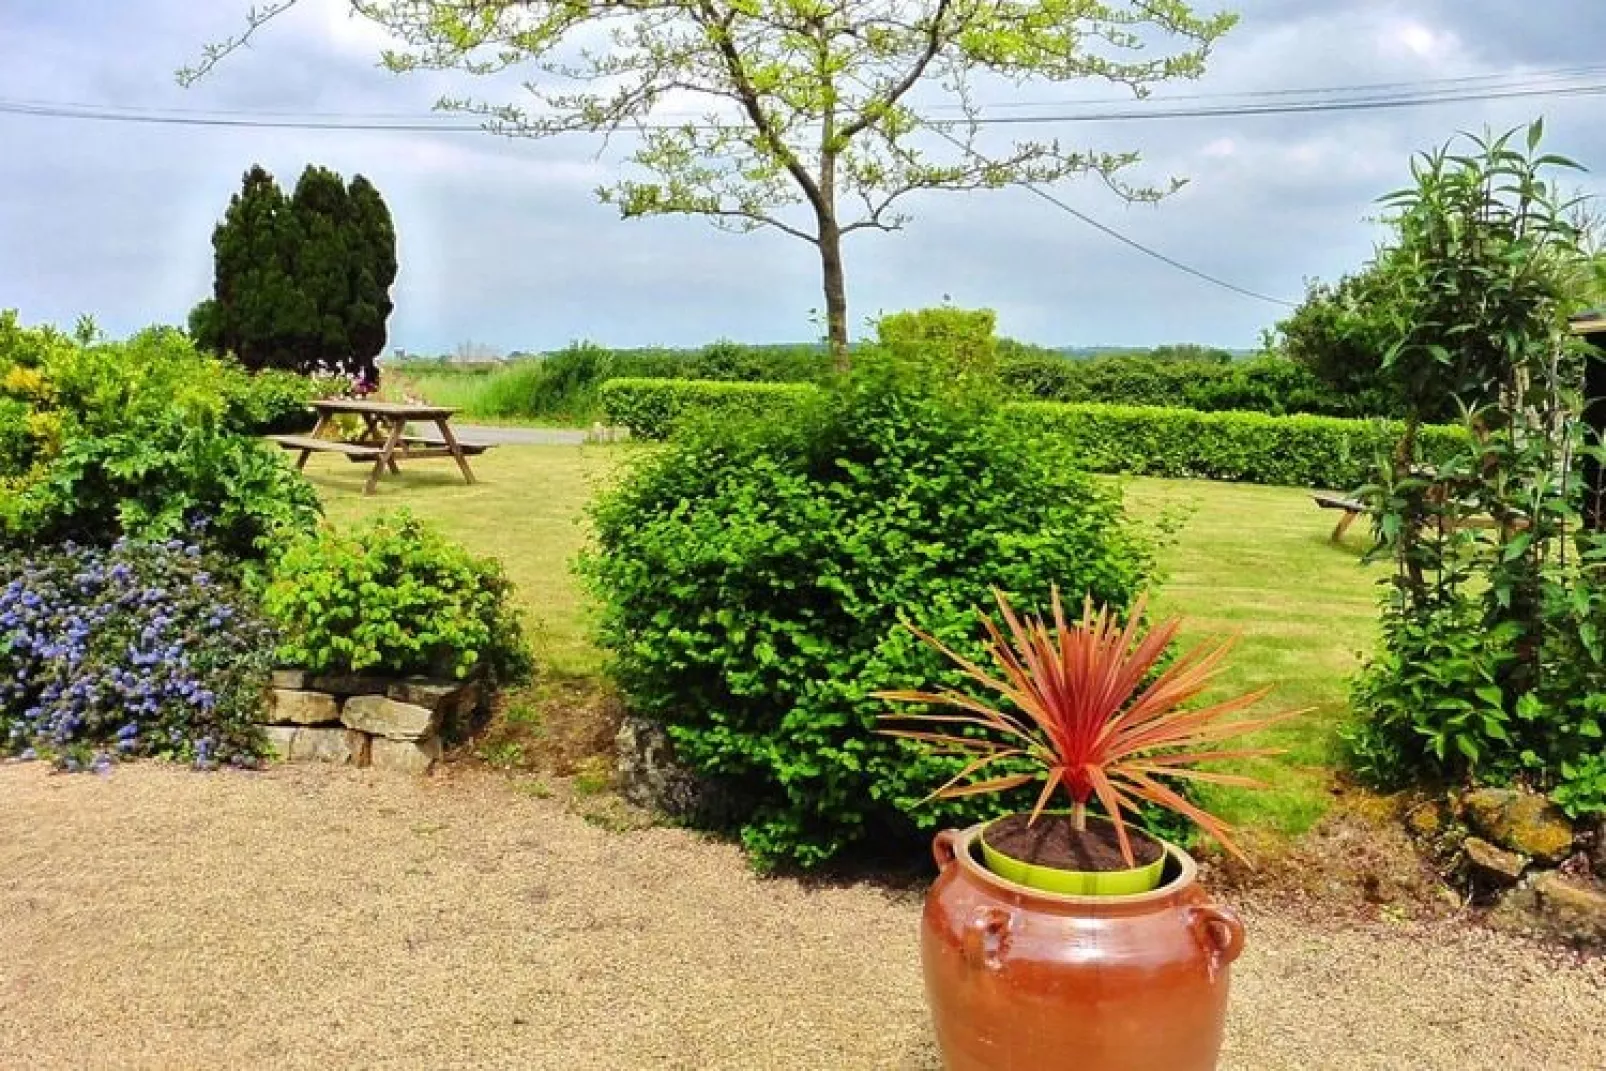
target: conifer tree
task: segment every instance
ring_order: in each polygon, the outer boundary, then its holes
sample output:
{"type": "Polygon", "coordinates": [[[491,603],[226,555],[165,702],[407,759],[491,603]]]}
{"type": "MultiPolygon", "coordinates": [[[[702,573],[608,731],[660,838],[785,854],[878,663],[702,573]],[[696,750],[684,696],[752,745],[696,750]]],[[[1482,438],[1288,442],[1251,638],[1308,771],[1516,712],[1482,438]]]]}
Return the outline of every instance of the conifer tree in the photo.
{"type": "Polygon", "coordinates": [[[204,348],[233,354],[248,368],[340,371],[370,380],[376,377],[375,363],[386,342],[386,323],[393,308],[389,293],[397,272],[394,226],[378,189],[360,175],[348,186],[337,172],[311,165],[304,172],[288,198],[265,169],[252,167],[214,233],[215,273],[213,297],[197,306],[190,318],[191,333],[204,348]]]}

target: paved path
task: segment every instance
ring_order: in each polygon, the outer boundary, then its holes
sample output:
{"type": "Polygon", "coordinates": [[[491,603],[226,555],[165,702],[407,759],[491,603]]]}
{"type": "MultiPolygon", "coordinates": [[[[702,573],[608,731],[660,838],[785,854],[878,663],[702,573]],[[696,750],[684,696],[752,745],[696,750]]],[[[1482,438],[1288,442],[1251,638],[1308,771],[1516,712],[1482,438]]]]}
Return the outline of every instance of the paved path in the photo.
{"type": "MultiPolygon", "coordinates": [[[[583,443],[587,433],[584,429],[512,427],[466,424],[454,421],[451,425],[454,433],[463,441],[499,445],[573,445],[583,443]]],[[[435,429],[419,427],[418,432],[423,438],[436,438],[435,429]]]]}
{"type": "MultiPolygon", "coordinates": [[[[919,984],[917,897],[866,886],[817,887],[755,877],[735,848],[677,829],[608,833],[488,772],[452,769],[425,782],[371,771],[310,768],[204,774],[146,763],[106,775],[56,776],[35,763],[0,765],[0,1068],[33,1071],[86,1068],[527,1069],[534,1071],[932,1071],[936,1065],[919,984]]],[[[1313,924],[1274,904],[1247,907],[1251,944],[1236,969],[1225,1068],[1236,1071],[1539,1071],[1606,1067],[1606,964],[1568,965],[1521,943],[1463,927],[1313,924]]]]}

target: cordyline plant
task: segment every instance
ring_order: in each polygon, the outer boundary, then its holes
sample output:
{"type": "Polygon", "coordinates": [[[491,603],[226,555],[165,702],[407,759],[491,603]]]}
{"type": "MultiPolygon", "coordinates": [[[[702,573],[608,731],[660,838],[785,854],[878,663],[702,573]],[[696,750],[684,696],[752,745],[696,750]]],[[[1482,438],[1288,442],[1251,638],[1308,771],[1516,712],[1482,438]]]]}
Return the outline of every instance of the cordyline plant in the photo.
{"type": "Polygon", "coordinates": [[[1230,639],[1199,644],[1150,678],[1181,627],[1181,618],[1171,618],[1142,633],[1146,597],[1139,596],[1122,626],[1107,606],[1096,610],[1087,599],[1081,620],[1073,627],[1067,621],[1057,588],[1052,593],[1053,629],[1037,616],[1018,617],[1003,593],[994,589],[1008,635],[988,616],[982,615],[996,675],[910,625],[911,632],[955,662],[969,677],[1007,699],[1021,714],[1012,714],[956,690],[878,692],[887,700],[957,708],[962,714],[891,714],[883,721],[932,723],[937,729],[884,728],[886,734],[922,742],[942,752],[971,758],[963,770],[928,798],[954,798],[1009,790],[1047,776],[1029,820],[1034,824],[1059,788],[1071,797],[1073,828],[1085,831],[1088,802],[1096,796],[1116,828],[1125,862],[1135,865],[1122,814],[1146,801],[1188,818],[1242,860],[1225,823],[1189,801],[1158,778],[1174,778],[1231,786],[1262,787],[1254,778],[1193,768],[1196,763],[1276,754],[1276,748],[1221,749],[1218,743],[1257,731],[1300,712],[1253,720],[1225,720],[1263,700],[1270,688],[1196,708],[1187,707],[1214,679],[1234,643],[1230,639]],[[1012,760],[1035,763],[1041,771],[1015,772],[981,781],[967,780],[987,767],[1012,760]],[[1005,739],[963,734],[963,727],[980,728],[1005,739]]]}

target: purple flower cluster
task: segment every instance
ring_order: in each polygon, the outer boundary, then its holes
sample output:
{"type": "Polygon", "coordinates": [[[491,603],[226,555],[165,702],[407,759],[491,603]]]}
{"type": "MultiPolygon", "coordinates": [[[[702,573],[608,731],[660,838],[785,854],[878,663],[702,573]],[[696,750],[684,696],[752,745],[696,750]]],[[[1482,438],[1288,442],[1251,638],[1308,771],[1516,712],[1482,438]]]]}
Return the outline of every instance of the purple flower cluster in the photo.
{"type": "Polygon", "coordinates": [[[39,552],[0,554],[0,754],[53,755],[65,769],[106,769],[116,756],[151,755],[208,765],[248,765],[257,761],[257,733],[252,729],[270,665],[274,637],[253,606],[199,546],[182,540],[157,543],[119,542],[109,549],[65,544],[39,552]]]}

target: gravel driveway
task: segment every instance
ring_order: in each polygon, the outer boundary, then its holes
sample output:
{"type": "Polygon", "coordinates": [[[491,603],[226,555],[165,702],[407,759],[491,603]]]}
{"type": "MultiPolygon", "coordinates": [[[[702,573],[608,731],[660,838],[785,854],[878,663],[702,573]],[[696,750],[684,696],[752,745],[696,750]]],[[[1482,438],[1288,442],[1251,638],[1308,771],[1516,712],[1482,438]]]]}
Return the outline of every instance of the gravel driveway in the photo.
{"type": "MultiPolygon", "coordinates": [[[[51,776],[41,764],[0,766],[0,1066],[7,1068],[465,1068],[837,1071],[934,1068],[917,974],[917,898],[866,887],[817,888],[751,876],[736,849],[675,829],[607,833],[490,773],[458,769],[423,783],[369,771],[281,768],[265,774],[200,774],[148,764],[119,769],[110,776],[51,776]]],[[[1606,971],[1600,961],[1580,966],[1482,931],[1442,926],[1314,926],[1265,904],[1247,907],[1252,943],[1236,971],[1227,1068],[1514,1070],[1606,1067],[1606,971]]]]}

